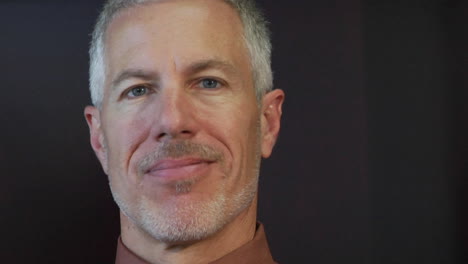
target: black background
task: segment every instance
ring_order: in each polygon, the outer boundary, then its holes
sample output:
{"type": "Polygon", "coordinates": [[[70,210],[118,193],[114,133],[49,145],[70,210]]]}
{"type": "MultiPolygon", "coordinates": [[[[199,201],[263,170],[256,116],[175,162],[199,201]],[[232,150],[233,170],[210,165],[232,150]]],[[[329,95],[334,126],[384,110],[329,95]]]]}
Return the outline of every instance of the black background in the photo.
{"type": "MultiPolygon", "coordinates": [[[[468,131],[467,118],[468,56],[467,1],[431,0],[419,1],[359,0],[270,1],[262,0],[261,4],[272,24],[274,53],[275,86],[285,90],[286,96],[281,134],[273,156],[264,162],[261,174],[259,219],[265,224],[273,255],[281,263],[465,263],[468,239],[467,214],[468,131]]],[[[119,230],[118,211],[112,200],[107,181],[89,145],[88,132],[82,108],[89,103],[87,50],[91,30],[103,1],[2,1],[0,5],[0,172],[0,263],[113,263],[119,230]]]]}

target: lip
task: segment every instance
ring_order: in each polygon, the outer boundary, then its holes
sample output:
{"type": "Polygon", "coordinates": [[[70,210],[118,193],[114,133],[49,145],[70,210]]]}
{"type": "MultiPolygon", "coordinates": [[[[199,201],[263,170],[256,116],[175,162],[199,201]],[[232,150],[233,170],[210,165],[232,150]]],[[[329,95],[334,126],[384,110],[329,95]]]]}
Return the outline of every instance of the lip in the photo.
{"type": "Polygon", "coordinates": [[[197,178],[203,175],[205,170],[207,170],[209,166],[213,161],[196,158],[184,158],[182,159],[167,159],[161,160],[157,162],[147,170],[145,174],[162,182],[166,182],[167,183],[175,181],[185,180],[189,180],[197,178]]]}

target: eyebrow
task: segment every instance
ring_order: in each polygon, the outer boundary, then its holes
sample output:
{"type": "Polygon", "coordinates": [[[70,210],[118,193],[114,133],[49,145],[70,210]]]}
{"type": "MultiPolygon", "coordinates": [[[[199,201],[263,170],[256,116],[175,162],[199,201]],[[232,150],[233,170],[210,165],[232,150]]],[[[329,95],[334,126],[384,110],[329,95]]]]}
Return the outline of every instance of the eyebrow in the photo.
{"type": "MultiPolygon", "coordinates": [[[[208,60],[203,60],[192,63],[187,68],[183,70],[183,73],[187,75],[192,75],[206,70],[213,69],[217,69],[225,72],[229,74],[237,74],[236,68],[230,63],[226,61],[214,59],[206,59],[208,60]]],[[[150,71],[142,69],[127,69],[118,74],[116,78],[111,82],[112,86],[110,87],[115,87],[125,80],[134,78],[139,79],[157,82],[160,78],[159,72],[150,71]]]]}
{"type": "Polygon", "coordinates": [[[112,82],[112,86],[110,87],[115,87],[125,80],[135,78],[146,80],[153,80],[157,81],[159,79],[159,75],[157,72],[149,71],[141,69],[128,69],[121,72],[112,82]]]}
{"type": "Polygon", "coordinates": [[[204,60],[193,63],[187,67],[187,68],[184,72],[189,75],[189,74],[193,74],[204,71],[204,70],[213,69],[217,69],[226,72],[230,74],[236,74],[237,72],[236,68],[230,63],[226,61],[214,59],[207,59],[209,60],[204,60]]]}

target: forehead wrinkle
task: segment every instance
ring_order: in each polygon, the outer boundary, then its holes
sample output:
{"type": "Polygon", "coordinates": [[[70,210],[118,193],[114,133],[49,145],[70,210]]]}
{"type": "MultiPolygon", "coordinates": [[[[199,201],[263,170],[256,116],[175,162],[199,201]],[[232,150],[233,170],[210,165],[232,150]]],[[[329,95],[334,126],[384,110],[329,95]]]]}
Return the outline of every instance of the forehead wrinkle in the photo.
{"type": "MultiPolygon", "coordinates": [[[[179,70],[186,76],[192,75],[202,71],[212,69],[216,69],[228,74],[237,76],[242,75],[243,69],[239,69],[235,63],[215,56],[210,56],[205,59],[202,58],[198,61],[192,62],[188,61],[189,66],[185,63],[180,63],[185,59],[181,58],[173,58],[172,64],[173,62],[172,68],[175,72],[179,71],[177,68],[182,68],[179,70]],[[184,64],[188,66],[183,66],[184,64]]],[[[118,74],[110,83],[111,89],[117,87],[122,81],[133,78],[137,79],[161,81],[162,77],[160,74],[145,71],[150,71],[153,69],[128,69],[130,70],[125,70],[118,74]]],[[[145,5],[138,5],[119,11],[109,24],[109,26],[105,32],[105,41],[108,42],[108,38],[113,35],[108,33],[114,28],[119,28],[124,21],[126,21],[126,17],[139,8],[145,7],[145,5]]],[[[145,3],[148,4],[168,4],[176,1],[155,0],[157,1],[145,3]]],[[[228,5],[229,9],[233,7],[228,5]]],[[[136,17],[130,17],[133,19],[136,17]]],[[[226,4],[222,1],[220,2],[226,4]]]]}

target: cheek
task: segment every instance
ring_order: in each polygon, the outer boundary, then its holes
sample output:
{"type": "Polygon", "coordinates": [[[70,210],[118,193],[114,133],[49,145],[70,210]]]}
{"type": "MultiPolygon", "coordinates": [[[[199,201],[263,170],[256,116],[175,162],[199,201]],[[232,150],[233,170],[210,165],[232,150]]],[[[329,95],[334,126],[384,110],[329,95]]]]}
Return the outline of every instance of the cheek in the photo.
{"type": "MultiPolygon", "coordinates": [[[[234,110],[223,112],[221,117],[210,119],[215,121],[211,121],[211,125],[216,133],[217,141],[221,142],[227,150],[228,154],[226,162],[227,170],[230,172],[228,181],[231,181],[232,188],[242,187],[244,182],[249,181],[250,178],[254,176],[257,165],[256,159],[259,144],[258,139],[258,125],[259,119],[256,109],[249,109],[249,107],[240,107],[234,110]],[[237,109],[243,109],[242,111],[237,109]]],[[[217,114],[221,114],[219,111],[217,114]]]]}
{"type": "Polygon", "coordinates": [[[109,120],[106,132],[108,151],[109,174],[113,177],[128,178],[123,181],[132,181],[134,185],[137,181],[136,177],[132,176],[135,172],[134,164],[143,142],[148,138],[150,127],[148,123],[142,115],[133,115],[129,113],[124,114],[118,114],[109,120]]]}

